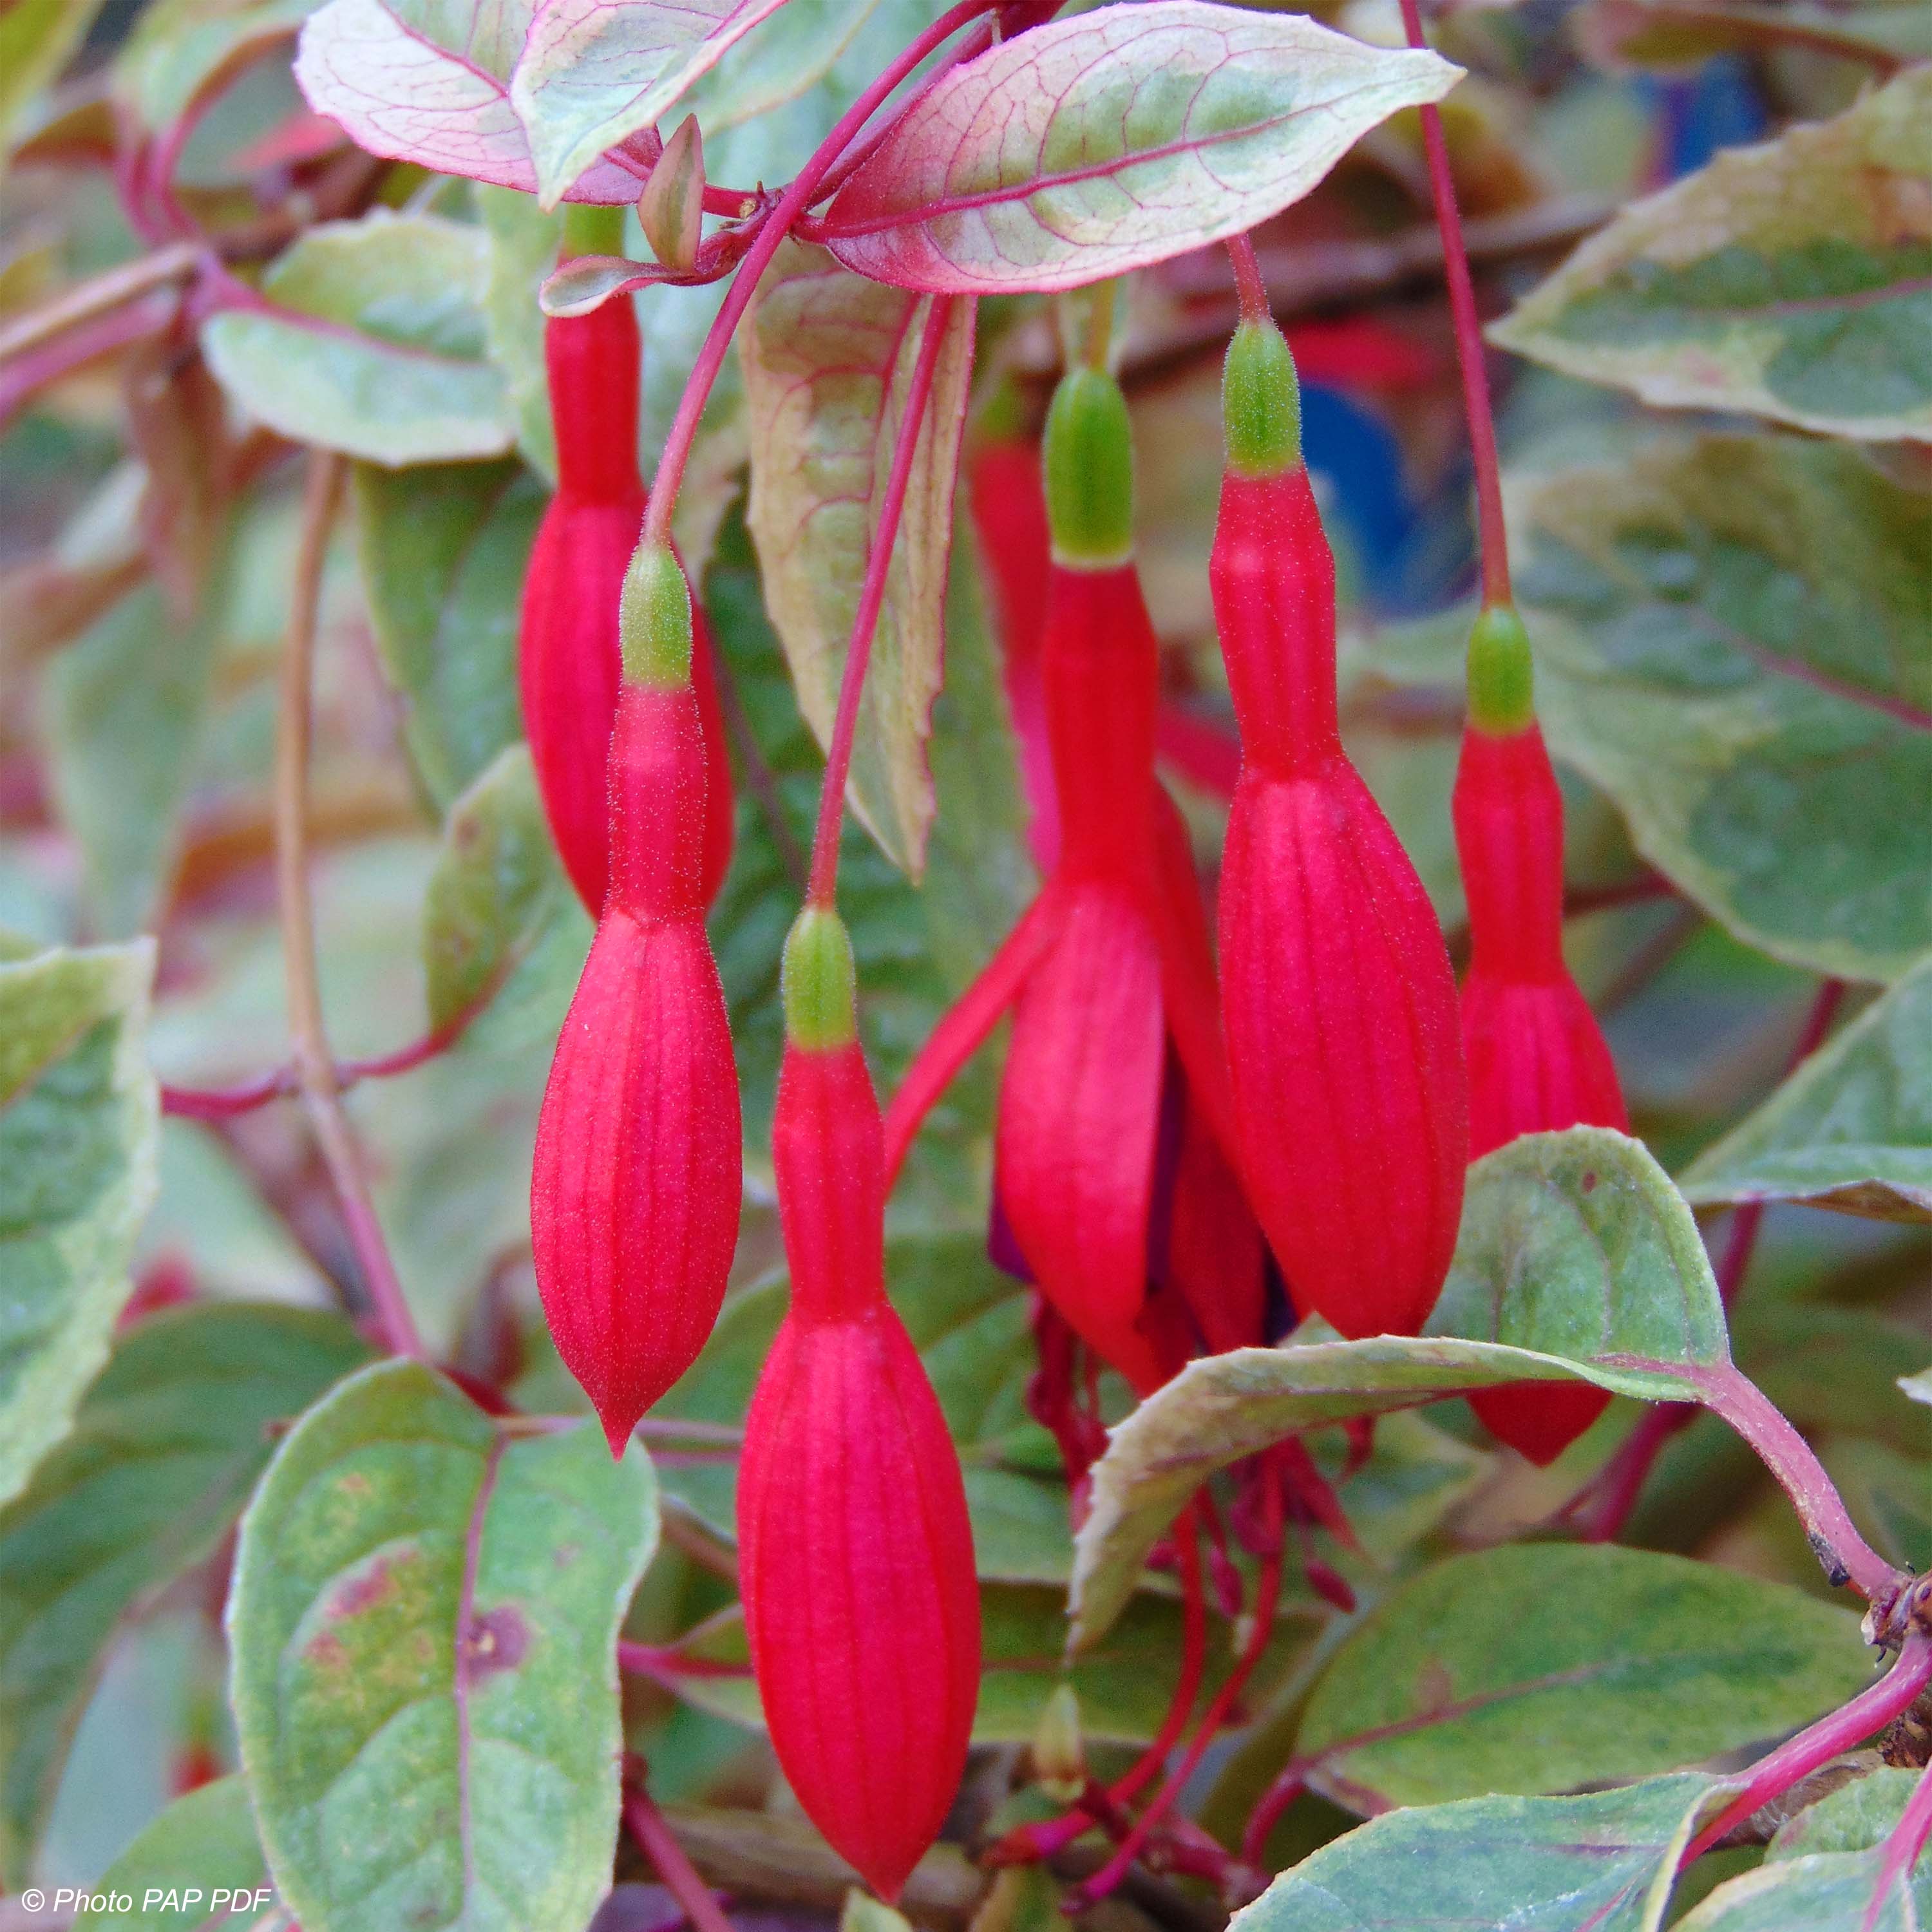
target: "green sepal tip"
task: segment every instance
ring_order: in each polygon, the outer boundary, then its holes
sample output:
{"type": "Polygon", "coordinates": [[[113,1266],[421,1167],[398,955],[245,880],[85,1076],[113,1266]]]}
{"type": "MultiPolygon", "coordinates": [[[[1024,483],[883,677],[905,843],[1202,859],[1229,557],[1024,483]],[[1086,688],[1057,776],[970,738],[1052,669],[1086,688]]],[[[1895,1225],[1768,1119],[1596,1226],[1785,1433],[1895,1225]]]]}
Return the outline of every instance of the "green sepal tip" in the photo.
{"type": "Polygon", "coordinates": [[[1468,719],[1475,728],[1491,735],[1506,735],[1525,730],[1534,720],[1533,660],[1529,638],[1521,619],[1512,606],[1499,604],[1483,609],[1472,629],[1468,652],[1466,677],[1468,719]]]}
{"type": "Polygon", "coordinates": [[[1056,389],[1047,420],[1043,455],[1045,488],[1054,560],[1076,568],[1102,569],[1120,566],[1133,555],[1133,480],[1131,429],[1126,401],[1118,383],[1106,372],[1084,365],[1070,370],[1056,389]]]}
{"type": "Polygon", "coordinates": [[[1234,330],[1224,364],[1222,402],[1228,467],[1238,476],[1257,479],[1280,475],[1298,467],[1302,460],[1298,382],[1292,356],[1282,332],[1270,322],[1247,320],[1234,330]]]}
{"type": "Polygon", "coordinates": [[[781,987],[788,1043],[810,1051],[830,1051],[848,1046],[856,1037],[855,963],[849,934],[837,912],[830,908],[807,904],[794,922],[783,952],[781,987]]]}
{"type": "Polygon", "coordinates": [[[680,566],[668,548],[640,543],[626,569],[620,596],[620,628],[623,678],[628,682],[657,688],[676,688],[688,682],[692,663],[692,622],[689,592],[680,566]]]}

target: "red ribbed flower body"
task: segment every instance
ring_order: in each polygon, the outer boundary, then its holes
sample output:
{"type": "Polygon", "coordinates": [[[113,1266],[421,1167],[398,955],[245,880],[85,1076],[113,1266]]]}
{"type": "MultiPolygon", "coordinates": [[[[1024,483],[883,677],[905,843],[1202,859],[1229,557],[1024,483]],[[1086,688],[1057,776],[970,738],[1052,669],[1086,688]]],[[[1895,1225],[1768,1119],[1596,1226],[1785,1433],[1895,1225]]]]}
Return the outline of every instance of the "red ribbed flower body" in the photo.
{"type": "MultiPolygon", "coordinates": [[[[603,906],[609,860],[610,807],[607,768],[620,682],[619,598],[626,569],[638,542],[646,501],[636,457],[641,345],[631,302],[620,298],[580,318],[553,319],[546,324],[546,356],[559,463],[559,484],[539,523],[525,582],[519,634],[519,677],[525,730],[545,812],[567,872],[593,915],[603,906]]],[[[694,608],[693,678],[706,740],[708,772],[704,856],[706,903],[715,897],[729,862],[733,837],[733,803],[710,641],[700,606],[694,608]]]]}
{"type": "MultiPolygon", "coordinates": [[[[1563,833],[1561,794],[1539,729],[1532,718],[1520,730],[1496,734],[1472,725],[1464,735],[1453,803],[1456,840],[1469,906],[1472,956],[1460,998],[1469,1085],[1472,1158],[1488,1153],[1521,1135],[1587,1124],[1628,1131],[1628,1118],[1612,1059],[1594,1016],[1569,972],[1562,956],[1563,833]]],[[[1590,1388],[1520,1384],[1472,1396],[1472,1406],[1492,1432],[1540,1464],[1550,1462],[1601,1413],[1609,1396],[1590,1388]]]]}
{"type": "Polygon", "coordinates": [[[1179,816],[1154,777],[1157,646],[1133,568],[1051,570],[1042,666],[1046,718],[1060,806],[1060,860],[1034,910],[1041,950],[1018,990],[1000,1101],[996,1153],[999,1195],[1010,1229],[1043,1292],[1083,1339],[1143,1394],[1160,1384],[1180,1363],[1144,1327],[1156,1136],[1170,1034],[1196,1087],[1220,1082],[1212,968],[1204,915],[1179,816]]]}
{"type": "Polygon", "coordinates": [[[856,1042],[823,1050],[788,1046],[773,1125],[773,1158],[792,1296],[746,1419],[737,1501],[742,1592],[754,1667],[773,1749],[807,1816],[880,1896],[891,1900],[941,1826],[962,1775],[978,1690],[980,1656],[979,1603],[970,1525],[958,1456],[923,1366],[884,1292],[883,1150],[880,1114],[856,1042]]]}
{"type": "Polygon", "coordinates": [[[1219,894],[1222,1002],[1241,1160],[1251,1198],[1300,1309],[1318,1311],[1346,1336],[1418,1332],[1437,1297],[1455,1244],[1468,1153],[1467,1100],[1453,976],[1438,921],[1414,867],[1340,744],[1336,711],[1334,565],[1304,470],[1298,465],[1273,476],[1226,476],[1210,572],[1214,603],[1242,740],[1244,764],[1231,809],[1219,894]]]}
{"type": "Polygon", "coordinates": [[[622,685],[611,751],[610,892],[560,1041],[540,1112],[532,1178],[532,1226],[536,1272],[548,1323],[565,1363],[588,1393],[617,1453],[640,1417],[694,1360],[716,1322],[735,1245],[742,1190],[740,1105],[723,992],[705,931],[707,751],[695,692],[690,683],[669,688],[622,685]]]}

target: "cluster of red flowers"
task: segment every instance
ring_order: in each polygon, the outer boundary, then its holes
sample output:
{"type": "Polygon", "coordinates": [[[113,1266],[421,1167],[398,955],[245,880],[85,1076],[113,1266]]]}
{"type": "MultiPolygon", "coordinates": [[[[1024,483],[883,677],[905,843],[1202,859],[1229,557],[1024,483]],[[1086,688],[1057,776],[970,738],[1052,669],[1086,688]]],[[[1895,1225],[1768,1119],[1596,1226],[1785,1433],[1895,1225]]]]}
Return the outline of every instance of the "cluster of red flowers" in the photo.
{"type": "MultiPolygon", "coordinates": [[[[792,1300],[748,1413],[738,1487],[742,1589],[753,1661],[776,1753],[807,1813],[880,1893],[892,1897],[941,1824],[964,1762],[977,1689],[980,1645],[971,1538],[957,1456],[923,1367],[884,1293],[885,1193],[926,1111],[1004,1011],[1014,1020],[997,1121],[994,1243],[1043,1301],[1037,1412],[1056,1430],[1076,1486],[1101,1438],[1074,1394],[1081,1347],[1145,1395],[1196,1354],[1268,1340],[1270,1284],[1348,1336],[1420,1330],[1450,1266],[1468,1160],[1525,1132],[1624,1118],[1608,1051],[1561,957],[1562,805],[1532,710],[1528,639],[1507,606],[1485,610],[1474,634],[1454,823],[1470,907],[1473,958],[1459,998],[1440,926],[1413,866],[1346,753],[1337,728],[1334,565],[1300,452],[1298,388],[1287,344],[1270,322],[1248,320],[1230,347],[1224,393],[1228,459],[1209,577],[1241,746],[1218,884],[1216,944],[1180,814],[1157,777],[1159,652],[1132,559],[1132,440],[1124,398],[1102,369],[1081,366],[1062,381],[1039,453],[1009,444],[981,452],[974,497],[989,545],[1043,887],[980,980],[938,1028],[882,1120],[858,1042],[852,950],[826,892],[815,892],[787,942],[783,984],[786,1036],[772,1147],[792,1300]]],[[[524,703],[540,784],[560,850],[599,926],[544,1096],[532,1198],[537,1276],[556,1341],[620,1453],[639,1417],[697,1358],[719,1309],[737,1229],[741,1134],[730,1038],[704,921],[729,854],[730,804],[707,640],[674,556],[635,541],[644,502],[634,461],[637,332],[624,304],[549,328],[562,481],[533,560],[522,641],[524,703]]],[[[1292,1444],[1261,1462],[1235,1520],[1272,1594],[1283,1522],[1336,1520],[1333,1496],[1292,1444]]],[[[1588,1424],[1601,1398],[1520,1388],[1479,1399],[1493,1432],[1546,1461],[1588,1424]]],[[[1176,1561],[1198,1590],[1191,1512],[1176,1561]]]]}

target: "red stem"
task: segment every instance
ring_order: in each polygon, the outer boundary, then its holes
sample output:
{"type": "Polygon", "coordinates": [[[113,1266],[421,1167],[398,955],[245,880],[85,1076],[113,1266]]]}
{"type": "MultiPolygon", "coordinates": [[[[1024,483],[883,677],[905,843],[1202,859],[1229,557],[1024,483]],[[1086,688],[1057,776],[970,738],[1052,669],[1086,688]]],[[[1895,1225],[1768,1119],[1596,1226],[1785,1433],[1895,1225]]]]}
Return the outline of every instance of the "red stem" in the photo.
{"type": "Polygon", "coordinates": [[[768,214],[736,274],[685,386],[652,482],[643,538],[645,544],[668,547],[672,512],[703,411],[735,331],[765,268],[843,151],[901,82],[954,32],[988,10],[992,0],[960,0],[923,32],[876,79],[841,118],[768,214]]]}
{"type": "Polygon", "coordinates": [[[677,1841],[658,1808],[644,1790],[640,1788],[626,1792],[623,1803],[623,1820],[634,1840],[682,1910],[692,1932],[734,1932],[731,1922],[677,1841]]]}
{"type": "Polygon", "coordinates": [[[1886,1842],[1880,1874],[1862,1923],[1861,1932],[1876,1932],[1894,1884],[1911,1873],[1932,1830],[1932,1767],[1928,1767],[1922,1774],[1901,1818],[1886,1842]]]}
{"type": "MultiPolygon", "coordinates": [[[[1634,1510],[1656,1460],[1670,1438],[1694,1420],[1702,1406],[1689,1403],[1658,1404],[1645,1415],[1604,1467],[1557,1514],[1556,1521],[1574,1523],[1585,1541],[1614,1540],[1634,1510]]],[[[1765,1203],[1749,1202],[1737,1208],[1715,1275],[1720,1298],[1726,1310],[1732,1305],[1748,1270],[1764,1218],[1765,1203]]],[[[1785,1068],[1786,1076],[1822,1046],[1847,988],[1842,980],[1823,980],[1785,1068]]]]}
{"type": "Polygon", "coordinates": [[[1135,1826],[1102,1869],[1078,1888],[1078,1896],[1083,1905],[1098,1903],[1118,1885],[1142,1848],[1180,1792],[1222,1726],[1265,1651],[1273,1630],[1282,1573],[1282,1555],[1278,1547],[1264,1559],[1258,1572],[1252,1627],[1242,1654],[1204,1714],[1194,1738],[1135,1826]]]}
{"type": "Polygon", "coordinates": [[[1932,1680],[1932,1640],[1916,1628],[1907,1635],[1897,1662],[1883,1678],[1758,1762],[1745,1775],[1742,1791],[1693,1840],[1682,1862],[1687,1865],[1726,1835],[1735,1826],[1828,1760],[1856,1746],[1903,1713],[1932,1680]]]}
{"type": "Polygon", "coordinates": [[[843,669],[832,734],[823,778],[807,895],[808,903],[829,909],[834,904],[844,795],[852,758],[860,699],[886,587],[891,561],[940,350],[950,324],[953,297],[940,296],[931,301],[919,352],[906,392],[891,467],[880,510],[843,669]]]}
{"type": "MultiPolygon", "coordinates": [[[[161,1086],[161,1107],[164,1114],[204,1120],[224,1119],[251,1111],[276,1099],[294,1096],[300,1089],[293,1063],[286,1063],[267,1073],[227,1087],[208,1089],[161,1086]]],[[[448,1050],[462,1035],[485,1002],[478,1000],[422,1038],[384,1055],[340,1061],[336,1064],[335,1084],[338,1091],[346,1091],[364,1079],[392,1077],[412,1071],[448,1050]]]]}
{"type": "MultiPolygon", "coordinates": [[[[1513,602],[1495,431],[1479,319],[1440,110],[1432,104],[1420,109],[1429,172],[1444,252],[1445,274],[1455,329],[1475,482],[1484,606],[1510,606],[1513,602]]],[[[1408,44],[1416,49],[1426,49],[1418,0],[1400,0],[1408,44]]]]}

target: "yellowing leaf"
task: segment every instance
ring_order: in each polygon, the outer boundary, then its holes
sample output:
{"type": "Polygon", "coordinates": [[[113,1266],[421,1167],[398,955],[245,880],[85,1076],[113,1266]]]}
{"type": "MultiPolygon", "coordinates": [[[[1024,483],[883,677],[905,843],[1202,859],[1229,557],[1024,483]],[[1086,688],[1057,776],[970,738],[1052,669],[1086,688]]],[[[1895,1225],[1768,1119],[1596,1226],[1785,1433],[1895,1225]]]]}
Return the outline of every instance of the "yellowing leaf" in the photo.
{"type": "MultiPolygon", "coordinates": [[[[786,652],[803,712],[823,746],[830,741],[844,658],[909,381],[929,322],[930,302],[846,272],[821,249],[788,244],[761,281],[737,340],[751,420],[752,481],[748,522],[760,556],[767,607],[786,652]]],[[[915,878],[922,872],[935,805],[926,746],[940,683],[953,494],[973,344],[972,304],[953,305],[920,439],[862,697],[848,800],[888,856],[915,878]]]]}

